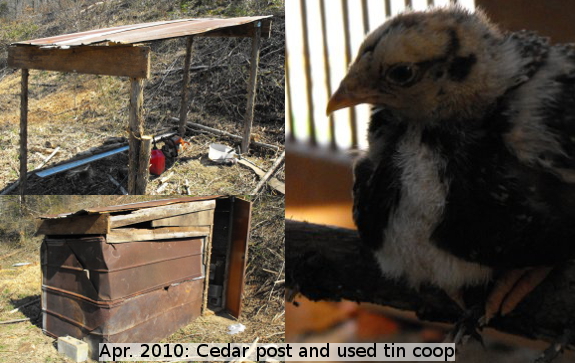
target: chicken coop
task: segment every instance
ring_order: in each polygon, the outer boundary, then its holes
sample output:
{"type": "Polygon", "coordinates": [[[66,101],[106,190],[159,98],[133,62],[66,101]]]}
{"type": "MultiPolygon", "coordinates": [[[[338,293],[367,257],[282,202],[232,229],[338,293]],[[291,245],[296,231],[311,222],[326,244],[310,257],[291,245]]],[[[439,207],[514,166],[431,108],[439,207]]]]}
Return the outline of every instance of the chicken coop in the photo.
{"type": "Polygon", "coordinates": [[[96,352],[99,343],[156,342],[191,322],[206,310],[225,311],[235,317],[240,317],[250,224],[251,203],[238,197],[186,197],[82,210],[72,213],[42,217],[37,234],[45,235],[41,248],[42,284],[42,328],[45,333],[54,337],[71,336],[87,342],[92,352],[96,352]]]}

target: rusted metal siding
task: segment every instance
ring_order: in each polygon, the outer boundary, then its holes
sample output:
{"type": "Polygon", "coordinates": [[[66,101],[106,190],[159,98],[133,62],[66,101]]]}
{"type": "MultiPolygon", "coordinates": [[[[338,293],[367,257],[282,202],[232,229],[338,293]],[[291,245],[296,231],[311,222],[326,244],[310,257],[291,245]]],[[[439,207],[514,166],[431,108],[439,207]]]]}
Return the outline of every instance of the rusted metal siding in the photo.
{"type": "Polygon", "coordinates": [[[162,339],[200,315],[208,294],[206,277],[210,260],[216,258],[225,263],[225,276],[219,276],[217,283],[226,290],[222,298],[229,303],[223,304],[235,316],[239,316],[241,307],[249,232],[251,203],[234,197],[211,196],[198,198],[180,198],[100,208],[90,208],[74,213],[47,217],[43,223],[55,223],[65,219],[71,222],[60,228],[44,227],[48,234],[42,243],[41,258],[43,275],[42,298],[43,328],[46,333],[53,336],[70,335],[88,342],[92,351],[96,353],[99,342],[154,342],[162,339]],[[120,228],[111,228],[107,234],[66,234],[66,228],[85,219],[86,215],[109,215],[110,219],[121,219],[120,228]],[[164,225],[176,225],[170,228],[203,228],[207,231],[199,237],[173,238],[160,240],[151,232],[169,228],[164,225]],[[113,243],[113,237],[119,231],[135,237],[121,243],[113,243]],[[140,241],[135,231],[145,233],[146,240],[140,241]],[[215,251],[211,255],[210,242],[213,238],[215,251]],[[182,214],[183,210],[195,211],[182,214]]]}
{"type": "Polygon", "coordinates": [[[43,284],[53,289],[75,293],[94,300],[113,300],[139,294],[180,281],[203,277],[202,251],[203,238],[112,244],[106,243],[105,237],[86,237],[82,238],[62,239],[46,238],[42,248],[43,284]]]}
{"type": "Polygon", "coordinates": [[[43,287],[42,301],[43,311],[43,329],[45,333],[55,337],[69,335],[86,341],[89,345],[92,352],[98,352],[98,343],[111,342],[153,342],[161,340],[200,315],[203,279],[172,284],[145,294],[137,295],[129,299],[121,299],[113,301],[101,302],[91,300],[84,297],[53,290],[48,287],[43,287]]]}
{"type": "Polygon", "coordinates": [[[117,244],[107,243],[105,236],[81,236],[61,237],[47,236],[44,241],[41,249],[43,277],[42,296],[43,330],[49,335],[58,336],[70,335],[89,343],[92,354],[98,351],[98,342],[154,342],[162,339],[201,314],[205,277],[203,256],[205,237],[168,240],[136,242],[117,244]]]}
{"type": "Polygon", "coordinates": [[[183,19],[130,25],[94,30],[45,38],[24,41],[15,43],[21,45],[54,46],[64,47],[69,46],[92,45],[107,42],[126,44],[131,44],[151,41],[206,33],[214,30],[237,27],[246,24],[255,23],[259,21],[269,21],[270,16],[254,16],[250,17],[242,17],[222,19],[211,18],[195,19],[183,19]]]}

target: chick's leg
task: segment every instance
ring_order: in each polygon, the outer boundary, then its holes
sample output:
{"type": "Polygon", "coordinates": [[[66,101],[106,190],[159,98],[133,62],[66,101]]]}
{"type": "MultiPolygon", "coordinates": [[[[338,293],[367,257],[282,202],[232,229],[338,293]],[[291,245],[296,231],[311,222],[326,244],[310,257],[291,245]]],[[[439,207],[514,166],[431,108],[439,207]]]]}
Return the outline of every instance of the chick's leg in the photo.
{"type": "Polygon", "coordinates": [[[538,267],[534,268],[515,269],[507,272],[497,280],[493,289],[490,293],[486,301],[485,312],[482,323],[486,325],[498,312],[503,316],[513,311],[518,304],[545,279],[552,269],[551,267],[538,267]]]}

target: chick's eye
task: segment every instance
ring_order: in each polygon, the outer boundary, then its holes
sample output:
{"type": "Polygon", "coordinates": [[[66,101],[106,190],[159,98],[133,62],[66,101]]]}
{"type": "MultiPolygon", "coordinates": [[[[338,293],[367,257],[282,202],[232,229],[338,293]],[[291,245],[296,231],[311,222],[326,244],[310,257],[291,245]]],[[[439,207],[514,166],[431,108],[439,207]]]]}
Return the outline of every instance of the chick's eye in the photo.
{"type": "Polygon", "coordinates": [[[412,65],[408,64],[402,64],[393,66],[388,70],[386,74],[386,78],[391,82],[401,85],[406,83],[412,80],[415,75],[415,71],[412,65]]]}

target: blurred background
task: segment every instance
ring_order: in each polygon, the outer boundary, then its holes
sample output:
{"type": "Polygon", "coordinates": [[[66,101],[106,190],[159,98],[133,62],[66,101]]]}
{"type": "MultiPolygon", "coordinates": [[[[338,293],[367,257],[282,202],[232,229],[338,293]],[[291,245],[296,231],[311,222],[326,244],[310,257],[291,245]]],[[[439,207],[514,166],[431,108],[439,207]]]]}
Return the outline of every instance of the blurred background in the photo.
{"type": "MultiPolygon", "coordinates": [[[[331,117],[325,116],[325,109],[330,95],[338,86],[366,34],[378,27],[388,18],[409,8],[421,11],[429,6],[443,6],[454,2],[470,9],[481,7],[492,20],[506,30],[536,30],[542,35],[550,37],[553,43],[575,42],[575,25],[572,14],[575,10],[575,2],[555,0],[542,1],[532,0],[329,0],[294,0],[286,2],[286,13],[289,20],[286,25],[286,146],[288,150],[286,165],[286,218],[344,227],[354,228],[351,213],[352,164],[357,154],[367,147],[366,132],[370,106],[364,105],[335,112],[331,117]]],[[[286,340],[313,342],[370,341],[393,342],[442,341],[449,327],[438,325],[423,325],[411,314],[377,306],[352,303],[311,302],[302,297],[297,297],[298,306],[286,304],[286,340]]],[[[532,361],[547,344],[543,342],[535,342],[489,331],[486,338],[487,350],[477,344],[471,344],[458,354],[457,360],[467,362],[517,362],[532,361]]],[[[557,361],[571,361],[575,359],[572,354],[557,361]]]]}

